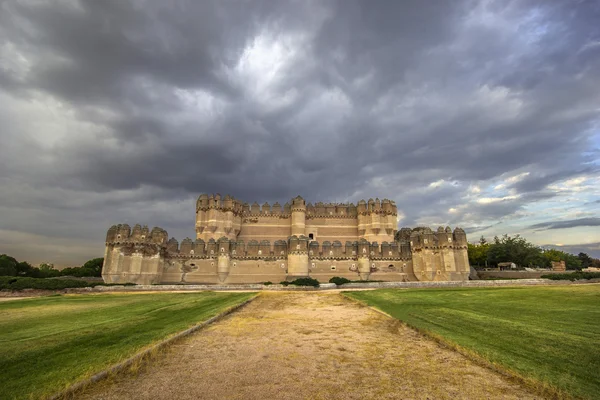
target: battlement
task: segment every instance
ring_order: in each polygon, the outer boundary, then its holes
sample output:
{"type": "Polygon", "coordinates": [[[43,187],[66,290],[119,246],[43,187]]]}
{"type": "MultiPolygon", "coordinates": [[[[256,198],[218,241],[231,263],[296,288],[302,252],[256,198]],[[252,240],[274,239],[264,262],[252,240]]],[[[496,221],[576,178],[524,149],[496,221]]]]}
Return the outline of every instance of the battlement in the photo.
{"type": "Polygon", "coordinates": [[[127,224],[121,224],[117,225],[114,225],[109,228],[107,232],[106,239],[106,244],[137,243],[147,243],[163,245],[167,243],[168,235],[167,231],[159,227],[155,227],[150,231],[146,225],[143,226],[136,224],[133,229],[127,224]]]}
{"type": "Polygon", "coordinates": [[[213,194],[201,194],[198,198],[196,204],[196,212],[201,211],[199,210],[206,211],[213,209],[223,211],[229,211],[236,215],[241,214],[243,205],[243,202],[236,199],[227,194],[222,199],[220,193],[213,194]]]}
{"type": "Polygon", "coordinates": [[[205,212],[209,210],[230,211],[235,215],[250,216],[278,216],[289,217],[293,209],[297,211],[304,211],[308,217],[339,218],[354,218],[358,215],[369,215],[373,213],[387,215],[397,215],[397,207],[394,201],[387,199],[379,200],[379,198],[360,201],[356,204],[350,202],[346,203],[325,203],[321,202],[311,203],[306,203],[302,197],[298,196],[283,205],[276,201],[273,205],[266,202],[261,205],[256,202],[252,203],[243,202],[227,194],[223,198],[218,194],[203,194],[198,197],[196,205],[196,212],[201,211],[205,212]]]}
{"type": "Polygon", "coordinates": [[[410,232],[410,236],[406,238],[406,231],[401,232],[400,236],[403,236],[410,241],[411,248],[416,251],[423,249],[454,248],[457,249],[462,248],[467,249],[467,241],[466,234],[463,229],[457,227],[453,232],[449,226],[445,228],[440,226],[436,232],[427,227],[419,227],[414,229],[410,232]]]}
{"type": "Polygon", "coordinates": [[[146,226],[135,225],[133,230],[126,224],[114,225],[108,230],[106,244],[111,245],[124,246],[134,244],[138,246],[147,244],[158,245],[168,257],[199,258],[212,258],[225,254],[230,257],[239,259],[248,258],[285,258],[291,253],[304,253],[315,259],[355,259],[361,256],[367,256],[374,259],[399,259],[410,258],[411,252],[409,243],[387,242],[369,242],[363,239],[359,241],[347,241],[343,244],[339,241],[324,241],[320,243],[303,235],[298,236],[294,235],[290,236],[285,240],[277,240],[272,243],[268,240],[251,240],[246,243],[242,240],[231,240],[226,237],[222,237],[218,240],[210,239],[206,241],[199,239],[193,240],[188,237],[179,242],[174,238],[167,239],[168,235],[164,229],[156,227],[150,232],[146,226]]]}

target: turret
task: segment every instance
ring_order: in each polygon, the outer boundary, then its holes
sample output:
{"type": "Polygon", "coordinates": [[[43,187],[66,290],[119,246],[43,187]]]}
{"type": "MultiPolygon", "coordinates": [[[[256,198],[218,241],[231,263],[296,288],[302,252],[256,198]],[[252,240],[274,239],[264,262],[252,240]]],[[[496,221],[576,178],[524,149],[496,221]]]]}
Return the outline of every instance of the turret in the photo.
{"type": "Polygon", "coordinates": [[[151,232],[150,234],[152,242],[156,244],[162,245],[166,245],[168,239],[168,235],[167,231],[159,227],[154,227],[151,232]]]}
{"type": "Polygon", "coordinates": [[[358,252],[357,256],[358,260],[358,269],[359,275],[362,280],[368,280],[370,275],[371,268],[370,261],[370,243],[363,238],[358,243],[358,252]]]}
{"type": "Polygon", "coordinates": [[[116,225],[113,225],[108,229],[106,237],[106,243],[116,242],[114,241],[116,241],[118,229],[116,225]]]}
{"type": "Polygon", "coordinates": [[[219,251],[217,259],[217,271],[218,277],[220,282],[224,282],[229,274],[230,270],[230,242],[228,238],[222,236],[217,243],[219,251]]]}
{"type": "Polygon", "coordinates": [[[118,225],[117,240],[119,242],[128,241],[130,236],[131,230],[130,226],[128,224],[118,225]]]}
{"type": "Polygon", "coordinates": [[[291,231],[292,235],[300,236],[305,234],[305,229],[306,207],[305,202],[303,198],[298,196],[292,200],[291,213],[292,214],[291,231]]]}
{"type": "Polygon", "coordinates": [[[299,236],[293,235],[288,238],[288,277],[305,277],[309,276],[309,262],[308,247],[309,239],[303,235],[299,236]]]}
{"type": "Polygon", "coordinates": [[[167,251],[174,254],[179,253],[179,246],[178,242],[175,238],[171,238],[167,243],[167,251]]]}

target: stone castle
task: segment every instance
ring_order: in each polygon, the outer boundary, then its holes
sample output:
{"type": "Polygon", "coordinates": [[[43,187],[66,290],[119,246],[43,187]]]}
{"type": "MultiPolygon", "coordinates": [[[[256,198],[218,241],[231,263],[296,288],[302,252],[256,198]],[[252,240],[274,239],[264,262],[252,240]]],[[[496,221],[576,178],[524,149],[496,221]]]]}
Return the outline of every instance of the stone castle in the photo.
{"type": "Polygon", "coordinates": [[[404,228],[397,230],[397,206],[390,200],[362,200],[355,204],[307,203],[300,195],[284,205],[252,204],[243,203],[229,196],[199,195],[196,206],[196,241],[186,237],[180,244],[162,228],[136,225],[132,228],[126,224],[113,226],[107,231],[105,257],[102,275],[106,283],[124,283],[129,282],[141,284],[165,283],[257,283],[269,281],[274,283],[309,276],[325,282],[335,275],[353,280],[410,281],[457,281],[468,280],[470,268],[467,253],[467,237],[462,229],[438,228],[435,232],[428,228],[404,228]]]}

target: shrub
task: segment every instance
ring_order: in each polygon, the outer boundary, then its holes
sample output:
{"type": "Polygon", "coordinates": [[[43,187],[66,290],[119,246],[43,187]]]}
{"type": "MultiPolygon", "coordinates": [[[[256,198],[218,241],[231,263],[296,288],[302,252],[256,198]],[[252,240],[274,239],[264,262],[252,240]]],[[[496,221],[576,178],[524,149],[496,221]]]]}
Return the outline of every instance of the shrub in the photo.
{"type": "Polygon", "coordinates": [[[550,274],[542,275],[541,278],[553,280],[571,280],[569,281],[581,280],[600,279],[600,272],[584,272],[578,271],[578,272],[562,274],[550,274]]]}
{"type": "Polygon", "coordinates": [[[333,283],[337,285],[341,285],[352,282],[352,281],[346,278],[342,277],[339,277],[335,276],[337,277],[332,277],[329,281],[329,283],[333,283]]]}
{"type": "Polygon", "coordinates": [[[319,281],[313,278],[307,277],[305,278],[299,278],[293,281],[289,282],[291,284],[297,286],[309,286],[318,287],[319,285],[319,281]]]}
{"type": "Polygon", "coordinates": [[[116,286],[120,285],[125,286],[137,285],[133,283],[115,284],[106,284],[102,282],[90,282],[78,280],[66,279],[51,279],[22,277],[14,277],[0,276],[0,290],[19,290],[28,289],[51,290],[60,290],[68,288],[77,288],[101,286],[116,286]]]}
{"type": "Polygon", "coordinates": [[[267,282],[263,282],[263,285],[268,286],[274,284],[270,281],[265,281],[267,282]]]}
{"type": "Polygon", "coordinates": [[[287,286],[291,283],[286,281],[285,281],[281,281],[280,284],[284,286],[287,286]]]}

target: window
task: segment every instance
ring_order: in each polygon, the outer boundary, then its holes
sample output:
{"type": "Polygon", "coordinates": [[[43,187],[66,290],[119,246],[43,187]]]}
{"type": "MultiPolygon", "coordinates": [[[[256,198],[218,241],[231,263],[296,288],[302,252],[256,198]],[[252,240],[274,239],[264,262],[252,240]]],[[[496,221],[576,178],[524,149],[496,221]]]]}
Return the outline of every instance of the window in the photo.
{"type": "Polygon", "coordinates": [[[387,267],[390,269],[393,269],[394,267],[395,266],[391,264],[387,267]]]}
{"type": "Polygon", "coordinates": [[[262,255],[262,250],[258,250],[258,255],[262,255]]]}
{"type": "Polygon", "coordinates": [[[313,240],[314,238],[314,234],[313,233],[309,233],[309,239],[313,240]]]}
{"type": "Polygon", "coordinates": [[[283,263],[279,266],[283,269],[285,268],[285,264],[283,263]]]}
{"type": "Polygon", "coordinates": [[[194,250],[190,250],[190,254],[193,255],[194,255],[194,250]]]}
{"type": "Polygon", "coordinates": [[[333,250],[330,250],[329,255],[332,256],[333,256],[333,250]]]}
{"type": "Polygon", "coordinates": [[[334,271],[336,270],[336,266],[331,266],[331,270],[334,271]]]}

